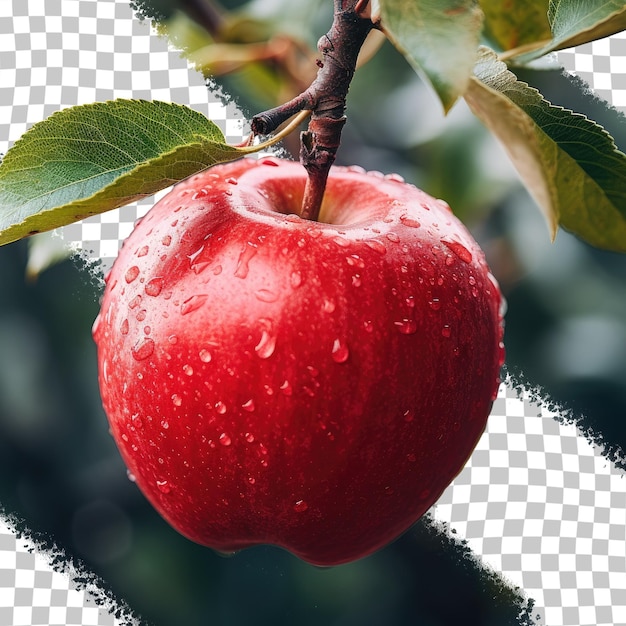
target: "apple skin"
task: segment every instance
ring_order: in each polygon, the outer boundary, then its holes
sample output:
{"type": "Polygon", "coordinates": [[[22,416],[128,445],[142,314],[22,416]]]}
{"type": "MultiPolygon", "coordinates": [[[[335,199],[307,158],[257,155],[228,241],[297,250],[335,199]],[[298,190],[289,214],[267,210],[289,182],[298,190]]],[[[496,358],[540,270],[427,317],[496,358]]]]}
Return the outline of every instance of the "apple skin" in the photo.
{"type": "Polygon", "coordinates": [[[500,292],[475,241],[445,204],[395,177],[335,166],[331,171],[319,223],[296,216],[307,175],[299,164],[271,157],[259,160],[246,159],[209,169],[177,185],[141,221],[125,243],[107,279],[100,315],[94,324],[102,401],[117,445],[133,479],[151,503],[172,526],[191,540],[226,553],[261,543],[281,546],[309,563],[326,566],[344,563],[369,555],[399,536],[429,509],[463,467],[481,435],[496,394],[504,356],[500,292]]]}

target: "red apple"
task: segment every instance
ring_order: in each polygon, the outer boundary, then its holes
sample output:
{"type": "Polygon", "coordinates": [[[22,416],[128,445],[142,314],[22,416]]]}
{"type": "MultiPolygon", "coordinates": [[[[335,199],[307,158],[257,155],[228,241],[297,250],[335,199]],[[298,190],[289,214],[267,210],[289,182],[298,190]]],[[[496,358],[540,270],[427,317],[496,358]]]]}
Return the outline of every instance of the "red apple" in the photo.
{"type": "Polygon", "coordinates": [[[297,217],[307,174],[299,164],[270,158],[257,161],[247,159],[211,168],[177,185],[137,226],[125,244],[108,277],[101,312],[94,326],[103,404],[122,456],[141,491],[172,526],[192,540],[226,553],[260,543],[280,545],[308,562],[321,565],[341,564],[368,555],[393,540],[427,511],[465,464],[484,428],[497,388],[503,356],[500,292],[475,241],[446,205],[396,177],[337,167],[331,170],[319,223],[297,217]]]}

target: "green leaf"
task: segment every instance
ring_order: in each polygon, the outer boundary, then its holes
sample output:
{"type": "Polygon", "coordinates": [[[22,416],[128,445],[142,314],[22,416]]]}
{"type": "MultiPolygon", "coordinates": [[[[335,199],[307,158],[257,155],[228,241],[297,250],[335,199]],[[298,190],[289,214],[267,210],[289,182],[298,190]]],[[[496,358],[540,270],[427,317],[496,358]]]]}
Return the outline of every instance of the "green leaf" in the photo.
{"type": "Polygon", "coordinates": [[[587,0],[583,3],[578,0],[550,0],[548,18],[551,26],[552,38],[550,42],[536,50],[527,52],[522,48],[519,55],[513,54],[516,63],[525,63],[540,57],[550,52],[580,45],[609,36],[626,29],[626,5],[623,0],[587,0]]]}
{"type": "Polygon", "coordinates": [[[65,109],[55,113],[26,132],[7,153],[0,167],[0,246],[38,232],[50,230],[124,205],[150,195],[216,163],[237,159],[247,151],[227,145],[220,129],[203,115],[187,107],[170,103],[133,100],[117,100],[65,109]]]}
{"type": "Polygon", "coordinates": [[[626,252],[626,155],[619,151],[610,135],[602,128],[584,116],[553,105],[544,99],[537,90],[518,80],[497,57],[494,51],[481,47],[479,60],[465,97],[471,109],[500,140],[527,186],[546,216],[553,238],[559,225],[573,232],[593,245],[610,250],[626,252]]]}
{"type": "Polygon", "coordinates": [[[549,0],[525,0],[521,2],[504,2],[500,0],[480,0],[480,4],[485,16],[485,33],[488,39],[497,45],[500,50],[508,50],[531,44],[544,43],[550,40],[552,36],[548,15],[549,0]]]}
{"type": "Polygon", "coordinates": [[[466,89],[474,64],[482,27],[482,12],[475,0],[380,0],[381,18],[381,27],[394,46],[401,52],[416,71],[426,77],[438,94],[446,113],[466,89]]]}

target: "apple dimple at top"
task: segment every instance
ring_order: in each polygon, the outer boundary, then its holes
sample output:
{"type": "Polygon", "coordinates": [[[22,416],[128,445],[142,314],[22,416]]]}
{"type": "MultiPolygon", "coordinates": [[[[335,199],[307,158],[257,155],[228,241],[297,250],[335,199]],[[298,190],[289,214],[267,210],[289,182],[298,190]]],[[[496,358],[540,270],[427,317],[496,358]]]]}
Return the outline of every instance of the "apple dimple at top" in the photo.
{"type": "Polygon", "coordinates": [[[194,541],[228,552],[263,542],[282,546],[305,560],[322,565],[340,564],[372,553],[402,533],[430,507],[463,466],[481,434],[497,389],[503,356],[499,290],[474,239],[446,205],[396,177],[336,166],[331,170],[318,223],[297,217],[307,175],[299,164],[271,157],[216,166],[179,184],[146,215],[126,241],[110,273],[94,335],[97,344],[102,400],[118,447],[139,488],[173,527],[194,541]]]}

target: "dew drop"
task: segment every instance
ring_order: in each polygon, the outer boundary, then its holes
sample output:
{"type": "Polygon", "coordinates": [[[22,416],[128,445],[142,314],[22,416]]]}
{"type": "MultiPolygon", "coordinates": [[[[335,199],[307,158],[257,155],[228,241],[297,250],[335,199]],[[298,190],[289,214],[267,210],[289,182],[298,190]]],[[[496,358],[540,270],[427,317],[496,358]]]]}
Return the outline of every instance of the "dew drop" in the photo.
{"type": "Polygon", "coordinates": [[[192,376],[194,372],[193,368],[191,365],[187,364],[183,366],[183,370],[186,375],[188,376],[192,376]]]}
{"type": "Polygon", "coordinates": [[[230,437],[225,433],[222,433],[219,437],[219,441],[222,446],[227,447],[231,445],[232,441],[230,437]]]}
{"type": "Polygon", "coordinates": [[[449,338],[451,335],[451,329],[449,325],[444,325],[441,331],[442,336],[445,338],[449,338]]]}
{"type": "Polygon", "coordinates": [[[245,280],[249,272],[249,264],[251,259],[256,255],[257,251],[256,244],[249,242],[244,246],[240,254],[234,276],[245,280]]]}
{"type": "Polygon", "coordinates": [[[127,271],[125,275],[125,279],[127,284],[129,284],[133,282],[138,277],[139,273],[140,272],[138,267],[136,266],[131,266],[127,271]]]}
{"type": "Polygon", "coordinates": [[[172,238],[170,235],[165,235],[162,239],[162,243],[164,246],[168,246],[171,244],[172,238]]]}
{"type": "Polygon", "coordinates": [[[286,380],[280,385],[280,389],[284,395],[288,396],[292,396],[293,391],[292,387],[288,380],[286,380]]]}
{"type": "Polygon", "coordinates": [[[145,286],[145,291],[147,295],[154,297],[158,296],[161,292],[163,287],[164,282],[163,278],[158,277],[150,280],[145,286]]]}
{"type": "Polygon", "coordinates": [[[270,320],[261,320],[262,328],[261,338],[254,349],[256,353],[260,358],[265,359],[271,357],[274,352],[276,343],[276,337],[272,333],[272,328],[270,320]]]}
{"type": "Polygon", "coordinates": [[[414,420],[414,413],[413,411],[409,409],[410,410],[405,411],[403,415],[404,419],[405,422],[410,423],[414,420]]]}
{"type": "Polygon", "coordinates": [[[142,361],[148,358],[153,354],[155,347],[155,343],[151,338],[146,338],[138,341],[132,349],[131,352],[134,359],[138,361],[142,361]]]}
{"type": "Polygon", "coordinates": [[[136,317],[137,321],[141,322],[145,320],[147,316],[147,312],[146,309],[141,309],[136,315],[136,317]]]}
{"type": "Polygon", "coordinates": [[[302,276],[300,272],[298,271],[294,271],[291,273],[290,282],[290,283],[293,289],[298,288],[302,283],[302,276]]]}
{"type": "Polygon", "coordinates": [[[404,176],[403,178],[400,174],[394,173],[388,173],[390,174],[386,174],[384,178],[389,181],[394,182],[404,183],[405,181],[404,176]]]}
{"type": "Polygon", "coordinates": [[[253,443],[255,439],[253,434],[249,433],[245,433],[245,438],[246,442],[251,443],[253,443]]]}
{"type": "Polygon", "coordinates": [[[337,363],[343,363],[347,361],[349,357],[349,350],[347,345],[339,339],[335,339],[332,348],[331,355],[333,360],[337,363]]]}
{"type": "Polygon", "coordinates": [[[201,349],[199,353],[199,357],[201,361],[205,363],[209,363],[211,361],[212,357],[211,353],[206,349],[201,349]]]}
{"type": "Polygon", "coordinates": [[[136,477],[131,471],[127,469],[127,477],[130,482],[136,482],[136,477]]]}
{"type": "Polygon", "coordinates": [[[371,320],[367,320],[363,322],[363,326],[366,332],[370,333],[373,332],[373,328],[374,328],[373,322],[371,320]]]}
{"type": "Polygon", "coordinates": [[[420,228],[421,226],[420,222],[412,218],[407,215],[404,215],[400,217],[400,221],[406,226],[413,228],[420,228]]]}
{"type": "Polygon", "coordinates": [[[305,512],[308,508],[308,504],[303,500],[299,500],[294,504],[293,508],[295,512],[300,513],[305,512]]]}
{"type": "Polygon", "coordinates": [[[169,429],[169,424],[166,420],[162,420],[161,423],[161,427],[165,430],[169,429]]]}
{"type": "Polygon", "coordinates": [[[412,463],[414,463],[416,460],[416,455],[412,453],[409,453],[407,456],[407,460],[412,463]]]}
{"type": "Polygon", "coordinates": [[[193,200],[197,200],[197,199],[205,197],[208,195],[208,191],[205,189],[200,189],[193,194],[192,197],[193,200]]]}
{"type": "Polygon", "coordinates": [[[259,300],[263,302],[270,303],[276,302],[278,295],[274,292],[270,290],[266,289],[260,289],[255,292],[255,297],[259,300]]]}
{"type": "Polygon", "coordinates": [[[199,294],[190,297],[182,303],[181,308],[181,315],[186,315],[197,310],[203,306],[209,296],[205,294],[199,294]]]}
{"type": "Polygon", "coordinates": [[[256,481],[254,477],[250,476],[247,480],[250,485],[254,485],[256,481]]]}
{"type": "Polygon", "coordinates": [[[409,334],[414,334],[417,330],[417,324],[415,320],[406,318],[400,321],[395,321],[394,324],[396,326],[400,333],[408,335],[409,334]]]}
{"type": "Polygon", "coordinates": [[[387,250],[384,243],[376,239],[365,240],[366,245],[373,250],[378,253],[382,255],[386,254],[387,250]]]}
{"type": "Polygon", "coordinates": [[[346,258],[346,263],[352,267],[357,267],[361,269],[365,268],[365,264],[364,262],[358,255],[354,254],[347,257],[346,258]]]}
{"type": "Polygon", "coordinates": [[[323,305],[323,311],[326,313],[330,313],[334,312],[335,308],[335,303],[331,300],[325,299],[323,305]]]}
{"type": "Polygon", "coordinates": [[[156,482],[157,487],[161,492],[165,494],[169,494],[171,490],[171,488],[167,480],[159,481],[158,479],[156,482]]]}
{"type": "Polygon", "coordinates": [[[400,238],[397,233],[391,232],[390,232],[386,234],[386,238],[390,241],[394,243],[398,243],[400,240],[400,238]]]}
{"type": "Polygon", "coordinates": [[[218,414],[222,414],[222,415],[226,413],[227,409],[226,405],[222,401],[218,401],[215,405],[215,408],[218,413],[218,414]]]}
{"type": "Polygon", "coordinates": [[[253,412],[255,409],[255,405],[253,399],[250,399],[242,405],[243,409],[249,412],[253,412]]]}
{"type": "Polygon", "coordinates": [[[121,334],[126,336],[129,332],[129,322],[127,318],[125,318],[122,323],[120,329],[121,334]]]}
{"type": "Polygon", "coordinates": [[[343,237],[339,236],[332,238],[332,241],[338,246],[344,248],[348,247],[350,244],[348,240],[343,237]]]}
{"type": "Polygon", "coordinates": [[[225,179],[225,182],[232,185],[238,185],[238,181],[236,178],[230,177],[225,179]]]}
{"type": "Polygon", "coordinates": [[[444,239],[440,240],[457,256],[466,263],[471,263],[472,259],[472,255],[470,251],[461,243],[453,240],[444,239]]]}
{"type": "Polygon", "coordinates": [[[173,394],[171,397],[172,401],[175,406],[180,407],[182,404],[182,397],[177,394],[173,394]]]}
{"type": "Polygon", "coordinates": [[[360,287],[362,283],[362,280],[359,274],[352,276],[352,285],[356,287],[360,287]]]}
{"type": "Polygon", "coordinates": [[[432,310],[436,311],[440,310],[441,306],[440,300],[437,298],[433,298],[430,302],[429,300],[429,305],[432,310]]]}
{"type": "Polygon", "coordinates": [[[147,245],[143,245],[137,252],[137,257],[143,257],[147,255],[149,251],[149,247],[147,245]]]}
{"type": "Polygon", "coordinates": [[[177,335],[173,334],[168,337],[168,341],[169,343],[174,345],[175,344],[178,342],[178,338],[177,335]]]}

